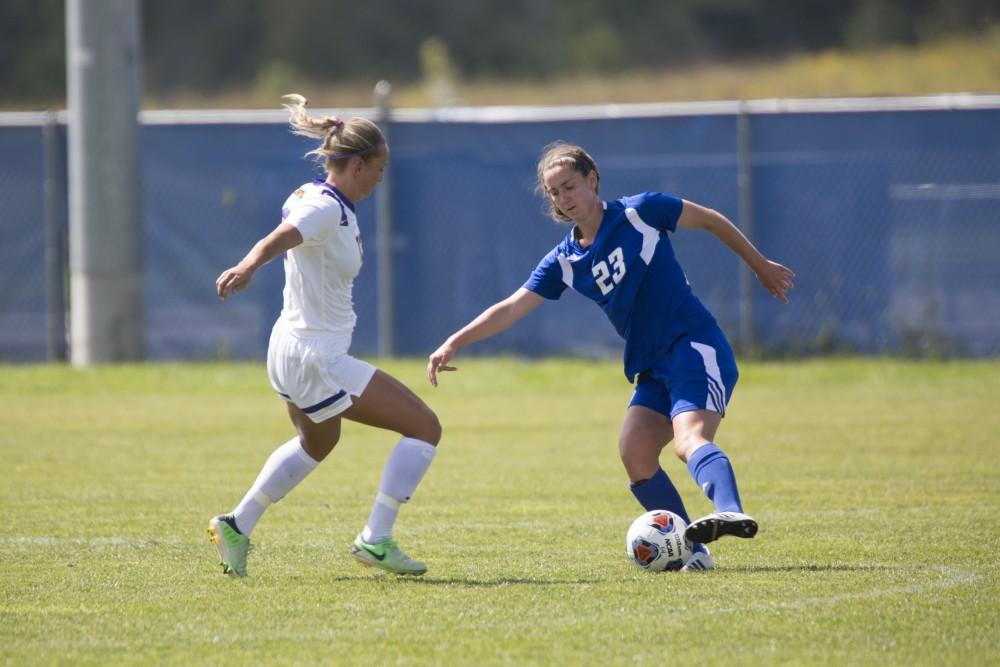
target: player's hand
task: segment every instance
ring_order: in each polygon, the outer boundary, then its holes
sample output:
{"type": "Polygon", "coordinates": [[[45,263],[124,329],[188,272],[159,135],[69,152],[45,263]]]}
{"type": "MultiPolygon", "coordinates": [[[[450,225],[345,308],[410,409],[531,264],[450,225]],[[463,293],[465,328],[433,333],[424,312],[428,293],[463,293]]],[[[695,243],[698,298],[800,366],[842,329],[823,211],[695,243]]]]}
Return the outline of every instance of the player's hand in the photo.
{"type": "Polygon", "coordinates": [[[788,303],[787,295],[789,290],[793,288],[794,284],[791,279],[795,276],[794,272],[787,267],[776,262],[766,260],[764,265],[756,270],[756,275],[761,283],[770,293],[773,296],[786,304],[788,303]]]}
{"type": "Polygon", "coordinates": [[[438,348],[435,352],[430,355],[427,367],[427,372],[430,383],[435,387],[438,385],[437,374],[440,371],[454,371],[458,369],[453,366],[447,365],[454,355],[456,351],[450,344],[446,343],[438,348]]]}
{"type": "Polygon", "coordinates": [[[216,286],[218,295],[221,299],[225,300],[230,293],[234,293],[243,289],[248,285],[253,274],[253,272],[243,268],[240,264],[228,269],[221,274],[216,281],[216,286]]]}

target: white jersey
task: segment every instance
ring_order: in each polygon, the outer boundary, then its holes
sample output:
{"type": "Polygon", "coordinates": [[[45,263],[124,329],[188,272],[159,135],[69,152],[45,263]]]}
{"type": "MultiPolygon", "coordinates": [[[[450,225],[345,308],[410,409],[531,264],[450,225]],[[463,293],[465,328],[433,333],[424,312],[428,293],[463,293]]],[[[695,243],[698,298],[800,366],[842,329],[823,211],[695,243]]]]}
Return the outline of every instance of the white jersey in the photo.
{"type": "Polygon", "coordinates": [[[363,251],[353,203],[337,189],[318,179],[302,186],[289,196],[282,209],[282,220],[298,229],[304,242],[287,252],[284,259],[285,285],[283,292],[283,307],[277,323],[297,337],[351,336],[356,322],[352,296],[353,282],[362,265],[363,251]]]}

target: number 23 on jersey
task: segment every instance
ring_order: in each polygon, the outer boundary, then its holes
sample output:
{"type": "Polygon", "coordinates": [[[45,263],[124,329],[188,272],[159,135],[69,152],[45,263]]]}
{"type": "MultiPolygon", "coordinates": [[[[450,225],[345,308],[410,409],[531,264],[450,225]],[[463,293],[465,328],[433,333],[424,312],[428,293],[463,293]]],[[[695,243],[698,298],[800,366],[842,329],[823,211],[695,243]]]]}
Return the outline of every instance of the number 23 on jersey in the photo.
{"type": "Polygon", "coordinates": [[[607,261],[601,261],[593,266],[592,271],[596,282],[603,295],[608,295],[621,280],[626,272],[626,268],[622,248],[618,247],[609,254],[607,261]]]}

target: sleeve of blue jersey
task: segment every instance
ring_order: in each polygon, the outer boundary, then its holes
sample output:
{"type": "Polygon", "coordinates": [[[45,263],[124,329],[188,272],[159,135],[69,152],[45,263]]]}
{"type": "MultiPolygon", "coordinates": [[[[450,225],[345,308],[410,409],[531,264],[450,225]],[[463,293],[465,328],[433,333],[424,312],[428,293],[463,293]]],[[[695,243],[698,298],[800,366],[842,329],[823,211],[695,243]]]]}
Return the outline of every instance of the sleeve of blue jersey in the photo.
{"type": "Polygon", "coordinates": [[[547,299],[558,300],[566,287],[562,279],[562,269],[557,259],[558,247],[548,253],[539,263],[522,287],[547,299]]]}
{"type": "Polygon", "coordinates": [[[683,207],[683,200],[667,194],[656,192],[646,192],[633,198],[629,205],[636,209],[643,221],[652,226],[662,231],[675,232],[683,207]]]}

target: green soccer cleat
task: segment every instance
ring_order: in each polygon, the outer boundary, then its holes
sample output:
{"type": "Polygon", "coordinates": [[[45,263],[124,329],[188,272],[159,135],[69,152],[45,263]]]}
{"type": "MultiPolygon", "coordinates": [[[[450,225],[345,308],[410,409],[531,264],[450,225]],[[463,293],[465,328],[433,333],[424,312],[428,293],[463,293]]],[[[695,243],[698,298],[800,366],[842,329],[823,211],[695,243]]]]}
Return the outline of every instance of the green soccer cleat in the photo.
{"type": "Polygon", "coordinates": [[[366,544],[359,533],[352,546],[351,553],[357,560],[366,565],[376,567],[396,574],[421,575],[428,570],[424,563],[412,559],[403,552],[391,537],[382,538],[374,544],[366,544]]]}
{"type": "Polygon", "coordinates": [[[231,516],[220,515],[212,518],[208,525],[209,540],[217,546],[220,555],[223,572],[231,577],[243,577],[247,576],[246,562],[248,553],[252,547],[248,537],[244,536],[236,527],[235,522],[231,516]]]}

